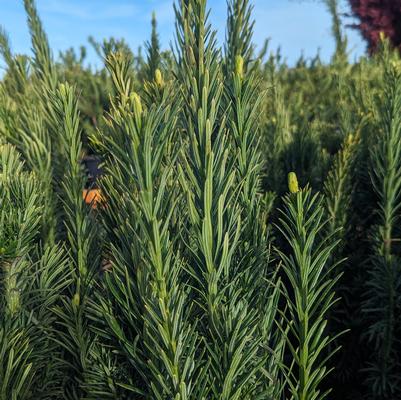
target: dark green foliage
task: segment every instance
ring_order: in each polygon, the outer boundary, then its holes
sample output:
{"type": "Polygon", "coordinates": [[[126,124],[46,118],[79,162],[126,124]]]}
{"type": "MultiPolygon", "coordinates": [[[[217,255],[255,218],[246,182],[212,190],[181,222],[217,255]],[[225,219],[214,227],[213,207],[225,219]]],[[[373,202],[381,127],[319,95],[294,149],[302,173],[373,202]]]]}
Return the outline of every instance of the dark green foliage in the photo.
{"type": "Polygon", "coordinates": [[[111,294],[110,301],[100,300],[110,332],[119,344],[119,352],[124,355],[125,362],[135,370],[142,383],[128,381],[123,384],[131,391],[141,393],[147,398],[163,399],[168,398],[181,399],[190,398],[201,384],[195,380],[195,353],[199,340],[194,328],[196,324],[190,320],[191,310],[188,300],[188,289],[183,278],[184,261],[180,256],[176,241],[173,235],[174,225],[172,219],[180,196],[173,184],[174,163],[167,156],[176,124],[175,109],[167,106],[167,97],[159,104],[144,110],[138,94],[132,92],[127,74],[130,61],[120,53],[108,60],[109,68],[119,96],[115,103],[107,123],[111,134],[99,137],[104,153],[107,177],[102,181],[102,187],[107,195],[108,206],[105,212],[105,227],[111,244],[109,250],[112,272],[107,272],[105,283],[111,294]],[[130,237],[138,241],[136,246],[114,239],[130,237]]]}
{"type": "Polygon", "coordinates": [[[400,308],[399,298],[401,288],[399,251],[398,247],[399,213],[401,193],[401,120],[399,113],[401,106],[401,74],[395,65],[391,65],[389,50],[385,44],[383,65],[384,73],[384,99],[378,99],[379,120],[377,126],[378,143],[371,149],[370,158],[370,171],[371,181],[377,200],[377,210],[371,239],[373,250],[369,267],[365,299],[362,309],[369,321],[369,328],[367,336],[373,350],[373,356],[367,369],[368,377],[367,383],[372,389],[375,396],[388,399],[398,397],[401,392],[401,386],[398,372],[401,362],[399,337],[401,326],[399,322],[400,308]]]}
{"type": "Polygon", "coordinates": [[[184,98],[191,98],[191,103],[184,103],[181,123],[185,134],[179,167],[181,185],[186,196],[188,220],[184,230],[189,271],[196,300],[200,334],[205,340],[205,362],[210,363],[207,374],[209,397],[226,399],[253,398],[260,396],[271,396],[276,390],[277,382],[267,382],[263,374],[272,355],[265,350],[264,344],[269,342],[269,338],[263,336],[263,328],[269,329],[268,324],[273,321],[275,309],[262,310],[267,314],[260,318],[261,304],[258,296],[268,295],[263,299],[274,307],[275,300],[268,301],[269,297],[278,294],[265,289],[268,284],[267,280],[254,292],[248,290],[253,270],[249,271],[249,261],[253,261],[261,280],[267,265],[267,247],[258,246],[257,240],[248,245],[253,228],[256,235],[263,235],[263,230],[242,223],[241,202],[247,203],[249,212],[259,216],[257,194],[258,182],[253,176],[259,166],[252,129],[252,114],[248,114],[251,100],[246,97],[252,90],[252,82],[242,85],[243,71],[234,72],[227,94],[232,97],[237,106],[232,111],[236,114],[238,124],[228,125],[222,116],[222,99],[224,89],[219,62],[220,56],[216,48],[215,35],[207,21],[206,1],[181,2],[181,7],[176,9],[177,18],[178,76],[183,88],[184,98]],[[242,125],[241,119],[244,115],[249,125],[242,125]]]}
{"type": "Polygon", "coordinates": [[[228,0],[226,40],[223,49],[218,48],[206,0],[181,0],[175,3],[176,35],[174,52],[161,50],[155,14],[144,58],[140,48],[134,53],[124,39],[88,40],[105,64],[96,72],[87,63],[85,47],[67,50],[54,59],[33,0],[24,0],[32,42],[32,56],[15,55],[4,29],[0,29],[0,55],[7,69],[0,83],[0,358],[0,400],[82,399],[237,400],[294,399],[397,399],[400,395],[401,286],[399,208],[401,188],[401,61],[382,37],[377,56],[348,64],[347,41],[341,22],[338,0],[324,0],[331,15],[336,51],[328,65],[317,56],[309,61],[302,56],[293,68],[285,64],[279,50],[263,62],[267,47],[257,55],[252,41],[254,23],[250,0],[228,0]],[[102,174],[91,192],[82,160],[88,153],[100,158],[102,174]],[[93,192],[98,196],[94,202],[86,204],[93,192]],[[289,189],[287,196],[286,176],[290,170],[289,189]]]}
{"type": "Polygon", "coordinates": [[[151,37],[150,41],[146,44],[147,56],[146,73],[148,81],[152,81],[155,77],[156,70],[161,68],[161,48],[159,40],[159,36],[157,30],[157,25],[156,14],[154,11],[152,14],[152,19],[151,23],[152,27],[151,37]]]}
{"type": "Polygon", "coordinates": [[[282,234],[288,247],[287,252],[279,251],[279,255],[283,263],[284,273],[290,284],[283,289],[287,308],[282,314],[287,324],[287,343],[292,359],[288,366],[283,367],[291,398],[304,400],[311,399],[322,399],[327,397],[330,391],[323,392],[321,382],[330,372],[326,362],[339,348],[334,349],[326,356],[325,351],[333,340],[325,331],[327,324],[326,314],[336,302],[334,288],[339,278],[339,274],[332,274],[337,264],[330,264],[331,255],[338,242],[332,240],[331,234],[323,239],[319,238],[325,225],[324,216],[323,198],[318,194],[312,195],[311,190],[307,189],[295,191],[290,187],[291,192],[284,200],[285,207],[281,212],[280,225],[278,229],[282,234]]]}
{"type": "Polygon", "coordinates": [[[247,71],[254,55],[254,47],[252,43],[253,28],[254,22],[252,19],[252,7],[249,0],[230,0],[227,2],[228,8],[228,12],[227,29],[225,49],[225,57],[226,65],[225,72],[228,75],[234,72],[238,57],[242,57],[243,67],[244,71],[247,71]]]}
{"type": "Polygon", "coordinates": [[[330,13],[332,17],[332,35],[335,40],[336,48],[333,60],[333,62],[338,64],[339,66],[343,65],[347,63],[347,38],[344,32],[341,21],[339,11],[339,7],[340,3],[339,0],[324,0],[330,13]]]}
{"type": "Polygon", "coordinates": [[[64,250],[55,246],[42,250],[39,240],[40,223],[42,215],[40,183],[33,173],[26,172],[17,152],[11,145],[3,145],[1,149],[0,180],[0,224],[0,260],[1,272],[0,285],[1,289],[0,312],[0,344],[2,360],[0,371],[0,395],[2,399],[37,398],[53,398],[61,395],[62,366],[60,362],[60,351],[55,342],[57,335],[53,329],[56,317],[52,309],[59,301],[60,295],[71,279],[66,271],[66,262],[64,250]],[[50,359],[49,353],[53,355],[50,359]]]}
{"type": "Polygon", "coordinates": [[[24,3],[28,18],[28,26],[31,34],[32,42],[32,48],[34,56],[33,62],[35,73],[40,81],[42,81],[46,89],[55,89],[57,78],[55,67],[52,61],[52,54],[48,42],[47,36],[44,31],[36,9],[34,0],[24,0],[24,3]]]}

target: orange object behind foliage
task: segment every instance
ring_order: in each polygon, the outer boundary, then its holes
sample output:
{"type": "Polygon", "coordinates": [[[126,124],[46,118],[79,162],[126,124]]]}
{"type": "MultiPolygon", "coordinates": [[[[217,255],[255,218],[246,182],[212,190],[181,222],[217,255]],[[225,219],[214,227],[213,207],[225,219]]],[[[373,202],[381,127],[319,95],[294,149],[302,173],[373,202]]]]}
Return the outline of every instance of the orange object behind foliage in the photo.
{"type": "Polygon", "coordinates": [[[83,192],[83,198],[86,204],[89,204],[93,206],[91,207],[96,209],[103,201],[103,198],[100,189],[84,189],[83,192]]]}

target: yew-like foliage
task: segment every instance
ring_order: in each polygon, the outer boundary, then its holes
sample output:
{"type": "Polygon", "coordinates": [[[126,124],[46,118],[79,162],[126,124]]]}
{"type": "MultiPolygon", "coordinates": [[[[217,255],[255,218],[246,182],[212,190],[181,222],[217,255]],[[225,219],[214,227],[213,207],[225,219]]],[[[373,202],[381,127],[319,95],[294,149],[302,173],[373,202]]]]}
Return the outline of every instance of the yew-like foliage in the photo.
{"type": "Polygon", "coordinates": [[[16,55],[4,28],[0,28],[0,58],[5,69],[0,85],[0,400],[121,400],[247,400],[400,399],[401,312],[400,231],[401,168],[401,59],[393,47],[399,47],[399,25],[393,23],[400,13],[399,1],[351,1],[361,28],[375,54],[349,64],[346,32],[342,24],[339,0],[323,0],[332,17],[332,32],[336,45],[330,62],[302,57],[290,67],[278,51],[265,58],[267,48],[257,53],[253,38],[255,24],[252,0],[228,0],[225,40],[220,47],[217,32],[211,23],[214,2],[203,0],[177,0],[171,9],[175,14],[175,46],[170,50],[163,49],[153,13],[151,35],[145,45],[146,55],[129,48],[129,38],[88,39],[103,63],[96,72],[87,62],[85,45],[54,56],[34,0],[23,0],[33,51],[27,55],[16,55]],[[87,159],[100,163],[98,171],[85,171],[87,159]]]}

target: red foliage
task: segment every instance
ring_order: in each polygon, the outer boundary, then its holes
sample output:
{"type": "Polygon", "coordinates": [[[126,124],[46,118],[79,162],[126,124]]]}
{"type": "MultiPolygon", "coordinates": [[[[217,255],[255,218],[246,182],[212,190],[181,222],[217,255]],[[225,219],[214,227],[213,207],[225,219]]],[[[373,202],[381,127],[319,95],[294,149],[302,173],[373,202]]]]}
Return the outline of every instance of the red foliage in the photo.
{"type": "Polygon", "coordinates": [[[386,37],[390,39],[391,43],[401,51],[401,0],[349,0],[353,13],[359,20],[359,24],[354,25],[359,28],[363,36],[367,41],[370,52],[374,52],[378,45],[380,32],[384,33],[386,37]]]}

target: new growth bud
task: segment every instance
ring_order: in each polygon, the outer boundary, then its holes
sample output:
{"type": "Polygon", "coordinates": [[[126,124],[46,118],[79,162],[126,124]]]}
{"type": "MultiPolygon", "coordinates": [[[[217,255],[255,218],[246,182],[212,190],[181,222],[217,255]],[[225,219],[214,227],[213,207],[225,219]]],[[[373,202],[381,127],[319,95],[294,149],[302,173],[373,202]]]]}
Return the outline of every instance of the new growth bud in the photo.
{"type": "Polygon", "coordinates": [[[79,293],[75,293],[73,297],[72,302],[73,306],[78,307],[80,304],[80,297],[79,293]]]}
{"type": "Polygon", "coordinates": [[[139,96],[137,93],[133,92],[130,96],[130,98],[133,104],[136,111],[141,115],[143,111],[140,97],[139,96]]]}
{"type": "Polygon", "coordinates": [[[295,173],[296,172],[290,172],[288,175],[288,183],[289,191],[292,193],[296,193],[299,191],[299,187],[297,177],[295,173]]]}
{"type": "Polygon", "coordinates": [[[349,134],[347,137],[347,145],[350,146],[354,143],[354,136],[353,134],[349,134]]]}
{"type": "Polygon", "coordinates": [[[158,87],[163,88],[164,86],[164,82],[162,74],[160,70],[161,69],[156,69],[155,74],[155,83],[156,83],[158,87]]]}
{"type": "Polygon", "coordinates": [[[243,57],[239,55],[235,57],[235,74],[240,77],[243,78],[244,70],[244,62],[243,57]]]}
{"type": "Polygon", "coordinates": [[[62,83],[60,83],[59,88],[59,90],[62,96],[66,96],[67,91],[67,87],[66,84],[62,83]]]}

